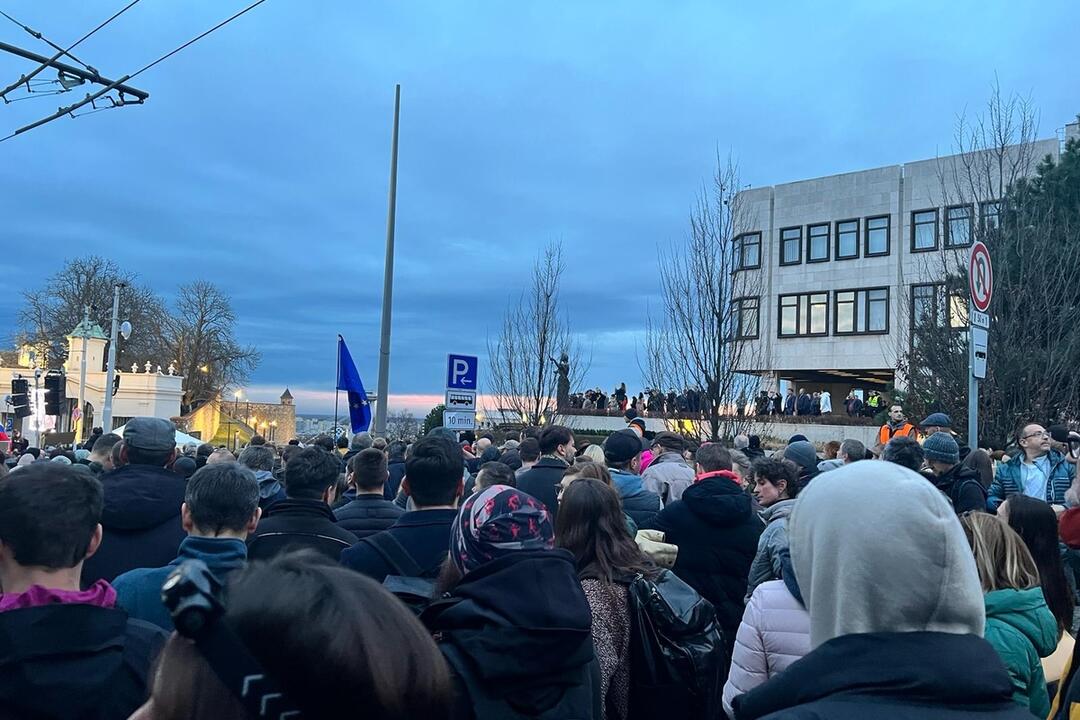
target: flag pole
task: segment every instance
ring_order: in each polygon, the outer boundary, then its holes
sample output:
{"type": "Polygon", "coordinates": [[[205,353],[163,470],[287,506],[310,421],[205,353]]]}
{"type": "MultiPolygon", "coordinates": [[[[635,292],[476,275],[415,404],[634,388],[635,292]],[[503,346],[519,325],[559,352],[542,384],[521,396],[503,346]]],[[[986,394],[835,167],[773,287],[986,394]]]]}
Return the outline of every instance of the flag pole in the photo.
{"type": "Polygon", "coordinates": [[[335,403],[334,424],[332,432],[336,444],[336,432],[338,425],[338,408],[339,392],[338,383],[340,378],[341,356],[341,349],[342,337],[339,333],[336,349],[337,361],[337,369],[335,377],[335,403]]]}
{"type": "Polygon", "coordinates": [[[400,97],[400,84],[395,86],[394,114],[392,134],[387,226],[386,251],[384,273],[379,364],[376,407],[374,421],[375,433],[380,436],[384,436],[386,431],[391,326],[396,204],[400,97]]]}

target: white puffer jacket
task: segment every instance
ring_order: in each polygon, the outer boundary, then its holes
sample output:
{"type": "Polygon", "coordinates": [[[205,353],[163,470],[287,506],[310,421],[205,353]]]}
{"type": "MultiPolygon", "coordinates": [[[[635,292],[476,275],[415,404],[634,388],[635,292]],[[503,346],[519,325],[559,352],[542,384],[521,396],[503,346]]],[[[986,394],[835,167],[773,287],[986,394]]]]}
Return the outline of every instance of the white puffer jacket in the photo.
{"type": "Polygon", "coordinates": [[[736,636],[729,676],[723,692],[723,707],[728,716],[733,717],[731,700],[766,681],[808,653],[810,649],[810,620],[808,612],[791,594],[781,579],[763,583],[755,589],[746,608],[736,636]]]}

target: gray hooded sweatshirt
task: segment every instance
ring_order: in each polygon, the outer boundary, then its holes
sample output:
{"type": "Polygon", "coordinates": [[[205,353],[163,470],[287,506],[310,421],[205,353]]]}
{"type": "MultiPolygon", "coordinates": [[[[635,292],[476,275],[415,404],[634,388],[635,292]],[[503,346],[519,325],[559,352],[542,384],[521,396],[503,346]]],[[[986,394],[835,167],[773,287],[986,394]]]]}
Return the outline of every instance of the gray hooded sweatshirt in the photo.
{"type": "Polygon", "coordinates": [[[811,649],[834,638],[855,633],[932,631],[982,636],[985,623],[984,599],[973,556],[955,512],[945,497],[923,477],[901,466],[881,461],[863,461],[820,475],[799,496],[794,510],[786,522],[794,571],[811,619],[811,649]]]}

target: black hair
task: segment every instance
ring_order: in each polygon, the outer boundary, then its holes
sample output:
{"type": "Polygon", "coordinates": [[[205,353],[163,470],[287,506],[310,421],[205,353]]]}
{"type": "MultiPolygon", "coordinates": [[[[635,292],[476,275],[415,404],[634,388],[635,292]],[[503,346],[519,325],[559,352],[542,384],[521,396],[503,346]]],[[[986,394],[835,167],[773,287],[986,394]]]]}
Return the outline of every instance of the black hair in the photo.
{"type": "Polygon", "coordinates": [[[121,436],[115,433],[110,433],[98,436],[91,449],[92,453],[102,454],[106,455],[110,453],[114,445],[122,440],[121,436]]]}
{"type": "Polygon", "coordinates": [[[686,448],[686,443],[683,437],[675,433],[669,432],[661,432],[656,434],[653,440],[653,445],[658,445],[665,449],[677,452],[681,452],[686,448]]]}
{"type": "Polygon", "coordinates": [[[253,470],[273,471],[276,459],[274,450],[268,446],[262,445],[249,445],[240,452],[237,462],[253,470]]]}
{"type": "Polygon", "coordinates": [[[520,457],[523,462],[534,462],[538,460],[541,454],[539,442],[536,438],[528,437],[521,441],[517,449],[520,457]]]}
{"type": "Polygon", "coordinates": [[[91,539],[101,519],[103,504],[103,489],[101,483],[84,468],[50,462],[31,465],[10,473],[0,480],[0,541],[12,550],[15,561],[22,566],[40,566],[55,570],[74,567],[86,557],[91,539]]]}
{"type": "MultiPolygon", "coordinates": [[[[229,584],[225,621],[290,701],[308,718],[349,717],[363,707],[363,716],[372,720],[408,720],[412,718],[447,720],[453,705],[453,687],[445,660],[428,632],[408,608],[374,581],[309,550],[281,555],[268,562],[255,562],[234,574],[229,584]]],[[[245,720],[249,716],[207,663],[195,645],[175,632],[163,649],[151,690],[155,718],[162,720],[245,720]]]]}
{"type": "Polygon", "coordinates": [[[1060,633],[1070,630],[1073,622],[1074,599],[1067,582],[1059,548],[1058,519],[1052,507],[1046,502],[1017,493],[1007,498],[1009,526],[1019,534],[1030,551],[1039,572],[1040,582],[1046,602],[1057,623],[1060,633]]]}
{"type": "Polygon", "coordinates": [[[335,443],[334,439],[327,435],[319,435],[313,440],[312,444],[316,447],[324,450],[328,452],[335,452],[335,443]]]}
{"type": "Polygon", "coordinates": [[[193,523],[199,530],[217,533],[224,531],[240,532],[246,528],[257,508],[260,497],[258,483],[253,472],[245,466],[238,463],[217,463],[203,466],[191,476],[186,484],[185,499],[193,523]]]}
{"type": "Polygon", "coordinates": [[[482,464],[477,477],[476,486],[476,490],[480,490],[495,485],[504,485],[516,488],[516,478],[513,470],[507,465],[501,462],[495,461],[482,464]]]}
{"type": "Polygon", "coordinates": [[[414,443],[410,454],[406,461],[406,471],[405,478],[408,483],[409,493],[416,505],[421,507],[453,504],[458,495],[464,472],[464,463],[461,448],[445,437],[438,435],[429,435],[414,443]]]}
{"type": "Polygon", "coordinates": [[[469,430],[459,432],[458,438],[459,442],[465,442],[471,444],[476,441],[477,437],[474,431],[469,430]]]}
{"type": "Polygon", "coordinates": [[[756,459],[751,466],[752,474],[755,479],[759,477],[764,479],[774,486],[778,487],[781,480],[787,483],[784,491],[788,499],[793,499],[797,497],[800,487],[798,479],[799,475],[799,467],[791,461],[769,457],[756,459]]]}
{"type": "Polygon", "coordinates": [[[916,472],[920,472],[924,461],[924,454],[922,446],[913,438],[905,436],[894,436],[886,445],[882,453],[882,460],[906,467],[916,472]]]}
{"type": "Polygon", "coordinates": [[[522,461],[519,453],[515,448],[502,452],[498,459],[498,462],[508,466],[510,469],[515,471],[522,467],[522,461]]]}
{"type": "Polygon", "coordinates": [[[285,489],[288,497],[306,499],[320,499],[326,489],[334,485],[337,481],[341,466],[337,457],[317,448],[305,448],[290,457],[285,469],[285,489]]]}
{"type": "Polygon", "coordinates": [[[559,446],[569,444],[573,436],[571,430],[565,426],[553,425],[545,428],[541,431],[538,440],[541,454],[550,454],[556,451],[559,446]]]}
{"type": "Polygon", "coordinates": [[[353,476],[353,482],[358,489],[369,490],[382,489],[385,485],[387,478],[387,460],[382,451],[374,448],[367,448],[358,452],[350,458],[348,465],[349,469],[353,476]]]}
{"type": "Polygon", "coordinates": [[[695,454],[695,462],[702,467],[705,472],[714,472],[723,470],[732,471],[732,463],[731,456],[728,450],[719,443],[708,443],[700,447],[695,454]]]}
{"type": "Polygon", "coordinates": [[[196,457],[208,458],[215,450],[214,444],[207,442],[199,445],[196,450],[196,457]]]}
{"type": "Polygon", "coordinates": [[[147,450],[133,447],[125,442],[124,447],[126,451],[127,459],[127,464],[134,465],[147,465],[155,467],[165,467],[174,453],[174,449],[164,450],[147,450]]]}
{"type": "Polygon", "coordinates": [[[387,455],[389,460],[404,460],[408,444],[402,441],[392,441],[387,448],[387,455]]]}
{"type": "Polygon", "coordinates": [[[484,464],[490,462],[497,462],[501,453],[495,445],[491,445],[484,450],[479,459],[481,464],[484,464]]]}

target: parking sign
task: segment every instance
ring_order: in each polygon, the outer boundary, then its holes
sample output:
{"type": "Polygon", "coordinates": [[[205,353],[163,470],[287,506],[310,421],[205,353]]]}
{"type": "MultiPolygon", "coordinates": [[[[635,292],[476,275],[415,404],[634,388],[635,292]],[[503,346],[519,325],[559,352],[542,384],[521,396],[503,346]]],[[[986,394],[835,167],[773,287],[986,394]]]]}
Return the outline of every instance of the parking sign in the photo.
{"type": "Polygon", "coordinates": [[[476,356],[469,356],[449,354],[447,368],[447,381],[446,386],[447,390],[466,390],[475,391],[477,386],[477,376],[478,360],[476,356]]]}

